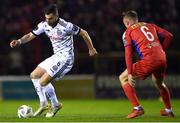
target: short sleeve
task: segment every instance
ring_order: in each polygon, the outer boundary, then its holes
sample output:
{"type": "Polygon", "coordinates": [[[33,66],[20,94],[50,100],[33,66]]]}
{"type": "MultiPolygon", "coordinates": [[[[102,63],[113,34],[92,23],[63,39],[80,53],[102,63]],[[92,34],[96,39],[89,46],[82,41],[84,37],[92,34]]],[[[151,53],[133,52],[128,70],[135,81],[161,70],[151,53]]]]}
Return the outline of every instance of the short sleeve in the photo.
{"type": "Polygon", "coordinates": [[[43,24],[44,26],[43,22],[42,22],[38,24],[36,28],[32,31],[33,34],[38,35],[39,35],[44,32],[44,29],[43,26],[44,28],[43,24]]]}
{"type": "Polygon", "coordinates": [[[127,33],[129,32],[125,31],[122,36],[122,39],[124,46],[125,47],[129,45],[131,45],[131,40],[128,34],[127,33]]]}
{"type": "Polygon", "coordinates": [[[125,31],[122,36],[122,40],[124,45],[125,46],[127,42],[125,38],[125,31]]]}
{"type": "Polygon", "coordinates": [[[80,27],[78,27],[78,26],[73,24],[69,22],[68,22],[66,27],[66,31],[68,34],[77,35],[78,35],[80,31],[80,27]]]}

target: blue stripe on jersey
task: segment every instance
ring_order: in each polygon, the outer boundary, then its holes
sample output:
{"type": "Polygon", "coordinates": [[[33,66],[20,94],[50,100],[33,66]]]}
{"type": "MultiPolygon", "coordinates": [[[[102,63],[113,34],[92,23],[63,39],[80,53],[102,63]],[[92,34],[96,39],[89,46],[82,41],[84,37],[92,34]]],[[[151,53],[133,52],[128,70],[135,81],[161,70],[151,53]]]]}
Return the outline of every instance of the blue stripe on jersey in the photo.
{"type": "Polygon", "coordinates": [[[133,39],[132,42],[132,43],[136,50],[140,59],[141,60],[143,56],[142,53],[141,53],[139,48],[137,44],[133,39]]]}
{"type": "Polygon", "coordinates": [[[70,60],[67,60],[66,62],[62,67],[55,75],[54,77],[60,76],[65,69],[69,66],[70,62],[70,60]]]}

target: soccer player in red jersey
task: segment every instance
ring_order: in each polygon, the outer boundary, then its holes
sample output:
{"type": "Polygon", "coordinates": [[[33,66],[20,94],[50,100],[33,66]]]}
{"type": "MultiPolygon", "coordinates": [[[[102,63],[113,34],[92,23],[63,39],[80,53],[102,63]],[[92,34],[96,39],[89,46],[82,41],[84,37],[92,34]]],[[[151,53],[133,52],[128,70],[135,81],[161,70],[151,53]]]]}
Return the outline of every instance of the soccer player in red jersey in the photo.
{"type": "Polygon", "coordinates": [[[123,35],[123,40],[125,48],[125,59],[127,68],[119,77],[120,82],[125,93],[128,99],[132,104],[134,108],[133,109],[131,113],[126,117],[129,118],[134,118],[140,116],[144,114],[144,110],[140,104],[136,95],[135,89],[134,88],[136,79],[144,80],[145,79],[150,75],[152,75],[152,80],[156,85],[159,91],[166,109],[161,110],[160,113],[161,116],[174,117],[170,101],[170,94],[168,89],[164,82],[165,71],[167,66],[166,61],[166,55],[164,51],[170,44],[172,40],[173,36],[171,33],[162,28],[157,26],[158,25],[142,22],[138,22],[138,17],[136,12],[134,11],[128,11],[123,13],[123,22],[124,24],[127,28],[123,35]],[[134,63],[132,61],[132,51],[133,46],[135,48],[138,54],[140,59],[138,62],[134,63]],[[161,44],[159,39],[158,36],[162,37],[163,39],[163,43],[161,44]]]}

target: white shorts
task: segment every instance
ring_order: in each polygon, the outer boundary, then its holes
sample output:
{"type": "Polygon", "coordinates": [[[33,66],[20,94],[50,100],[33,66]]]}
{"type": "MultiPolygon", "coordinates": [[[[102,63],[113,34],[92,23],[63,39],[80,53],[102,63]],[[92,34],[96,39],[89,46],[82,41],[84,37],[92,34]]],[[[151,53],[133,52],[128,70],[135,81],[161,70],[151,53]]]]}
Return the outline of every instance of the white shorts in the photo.
{"type": "Polygon", "coordinates": [[[40,67],[46,70],[46,71],[52,78],[56,78],[57,79],[61,78],[67,73],[70,71],[73,65],[74,61],[74,55],[70,54],[66,54],[68,55],[61,53],[63,52],[59,52],[46,59],[37,66],[40,67]]]}

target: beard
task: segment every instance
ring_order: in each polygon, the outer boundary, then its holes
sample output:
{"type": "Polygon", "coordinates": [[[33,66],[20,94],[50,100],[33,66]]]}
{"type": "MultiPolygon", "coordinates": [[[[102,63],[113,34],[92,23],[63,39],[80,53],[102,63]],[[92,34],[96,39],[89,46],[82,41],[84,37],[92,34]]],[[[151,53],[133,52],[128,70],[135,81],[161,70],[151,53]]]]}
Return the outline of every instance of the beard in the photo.
{"type": "Polygon", "coordinates": [[[56,23],[54,22],[48,22],[49,27],[50,26],[52,26],[56,23]]]}
{"type": "Polygon", "coordinates": [[[47,22],[49,26],[55,27],[57,24],[59,20],[57,19],[56,21],[52,22],[47,22]]]}

